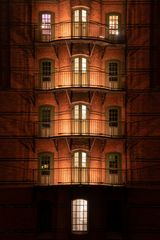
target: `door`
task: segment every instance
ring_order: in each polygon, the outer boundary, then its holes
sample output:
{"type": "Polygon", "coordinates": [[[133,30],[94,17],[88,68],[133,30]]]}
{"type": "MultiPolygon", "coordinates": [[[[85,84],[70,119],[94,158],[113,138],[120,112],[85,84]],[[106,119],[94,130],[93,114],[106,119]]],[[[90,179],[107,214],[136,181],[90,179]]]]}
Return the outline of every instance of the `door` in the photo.
{"type": "Polygon", "coordinates": [[[87,24],[88,18],[88,11],[85,9],[77,9],[73,11],[72,22],[72,36],[75,37],[83,37],[87,36],[88,28],[88,22],[87,24]]]}
{"type": "Polygon", "coordinates": [[[72,133],[75,134],[87,134],[89,133],[89,129],[88,114],[88,110],[86,105],[82,104],[76,104],[78,105],[74,105],[73,110],[73,116],[72,129],[72,133]]]}
{"type": "Polygon", "coordinates": [[[53,183],[53,158],[51,153],[41,153],[39,157],[40,163],[39,172],[39,176],[40,184],[48,184],[46,185],[53,183]]]}
{"type": "Polygon", "coordinates": [[[88,74],[88,61],[86,57],[74,57],[72,63],[72,69],[73,73],[72,82],[73,86],[84,86],[82,87],[88,86],[88,79],[89,81],[88,74]]]}
{"type": "Polygon", "coordinates": [[[76,151],[78,152],[74,152],[73,156],[73,160],[72,177],[72,182],[77,183],[87,183],[88,181],[88,170],[87,166],[88,164],[87,153],[82,151],[76,151]]]}

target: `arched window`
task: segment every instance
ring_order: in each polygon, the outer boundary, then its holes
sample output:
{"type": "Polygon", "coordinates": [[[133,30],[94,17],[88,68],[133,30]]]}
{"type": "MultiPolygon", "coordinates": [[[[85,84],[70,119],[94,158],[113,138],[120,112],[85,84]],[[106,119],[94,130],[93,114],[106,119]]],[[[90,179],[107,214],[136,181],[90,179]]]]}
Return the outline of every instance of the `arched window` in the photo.
{"type": "Polygon", "coordinates": [[[86,152],[82,151],[77,151],[73,153],[72,166],[72,181],[75,182],[80,183],[84,183],[88,182],[88,154],[86,152]]]}
{"type": "Polygon", "coordinates": [[[72,132],[75,134],[87,134],[89,129],[88,111],[87,105],[83,104],[76,104],[73,106],[72,113],[73,118],[72,127],[72,132]]]}
{"type": "Polygon", "coordinates": [[[51,12],[45,11],[47,12],[41,12],[39,18],[40,18],[39,23],[40,27],[39,25],[40,31],[40,39],[43,41],[49,41],[53,39],[54,38],[53,34],[54,34],[53,28],[54,18],[54,14],[51,12]]]}
{"type": "Polygon", "coordinates": [[[72,231],[76,233],[81,233],[87,232],[88,228],[88,201],[84,199],[76,199],[72,201],[72,231]]]}
{"type": "Polygon", "coordinates": [[[86,9],[80,8],[78,9],[74,9],[72,12],[72,36],[75,37],[83,37],[87,36],[88,32],[88,10],[86,9]]]}
{"type": "Polygon", "coordinates": [[[87,57],[83,56],[76,56],[72,58],[72,73],[73,71],[72,84],[75,86],[87,86],[88,84],[89,79],[88,70],[88,61],[87,57]]]}

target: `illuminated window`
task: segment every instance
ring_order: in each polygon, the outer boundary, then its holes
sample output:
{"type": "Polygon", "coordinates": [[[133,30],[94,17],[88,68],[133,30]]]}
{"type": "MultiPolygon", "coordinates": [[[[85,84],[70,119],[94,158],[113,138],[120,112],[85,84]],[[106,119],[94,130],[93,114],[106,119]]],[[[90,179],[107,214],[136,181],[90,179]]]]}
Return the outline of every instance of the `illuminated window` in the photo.
{"type": "Polygon", "coordinates": [[[88,228],[88,201],[83,199],[76,199],[72,201],[72,231],[75,232],[80,233],[87,232],[88,228]]]}
{"type": "Polygon", "coordinates": [[[87,106],[86,105],[76,104],[78,105],[74,105],[73,114],[74,119],[77,120],[77,119],[82,120],[86,120],[87,118],[87,106]]]}
{"type": "Polygon", "coordinates": [[[73,162],[72,177],[72,181],[74,182],[78,182],[82,183],[82,182],[84,183],[88,181],[88,173],[87,169],[88,159],[87,153],[82,151],[77,151],[73,153],[73,162]]]}
{"type": "Polygon", "coordinates": [[[73,23],[72,31],[72,35],[75,37],[82,36],[86,36],[87,34],[87,30],[88,12],[86,9],[75,9],[77,10],[73,10],[72,19],[72,25],[73,23]]]}
{"type": "Polygon", "coordinates": [[[118,174],[120,169],[120,154],[118,153],[109,153],[108,156],[107,163],[108,161],[108,166],[109,174],[118,174]]]}
{"type": "Polygon", "coordinates": [[[109,35],[117,35],[119,34],[120,22],[120,15],[115,13],[116,14],[108,14],[107,17],[107,23],[109,31],[109,35]]]}
{"type": "Polygon", "coordinates": [[[74,57],[72,60],[72,67],[73,73],[72,77],[73,85],[76,86],[87,86],[88,84],[89,79],[88,68],[88,59],[86,57],[78,56],[79,57],[74,57]]]}
{"type": "Polygon", "coordinates": [[[118,120],[119,122],[118,116],[119,118],[119,112],[117,108],[110,108],[109,111],[109,126],[117,127],[118,125],[118,120]]]}
{"type": "Polygon", "coordinates": [[[53,39],[53,31],[52,27],[53,21],[53,14],[49,12],[43,12],[45,13],[41,13],[40,16],[40,21],[41,37],[42,41],[47,41],[51,40],[52,37],[53,39]]]}
{"type": "Polygon", "coordinates": [[[108,71],[109,77],[109,81],[118,81],[119,71],[119,65],[117,61],[110,61],[108,64],[108,71]]]}
{"type": "Polygon", "coordinates": [[[76,73],[86,73],[87,71],[88,66],[87,62],[87,58],[85,57],[74,57],[73,60],[73,64],[72,62],[73,66],[73,71],[76,73]]]}

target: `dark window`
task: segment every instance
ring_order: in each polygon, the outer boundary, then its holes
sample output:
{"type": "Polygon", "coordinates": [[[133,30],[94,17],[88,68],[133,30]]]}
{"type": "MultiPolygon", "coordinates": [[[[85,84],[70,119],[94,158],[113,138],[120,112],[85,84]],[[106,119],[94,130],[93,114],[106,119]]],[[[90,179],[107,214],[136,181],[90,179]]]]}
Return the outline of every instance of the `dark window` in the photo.
{"type": "Polygon", "coordinates": [[[118,109],[114,108],[110,108],[112,109],[109,109],[109,126],[117,127],[118,125],[118,109]]]}
{"type": "Polygon", "coordinates": [[[118,79],[118,63],[116,62],[109,62],[108,70],[109,72],[109,81],[117,81],[118,79]]]}
{"type": "Polygon", "coordinates": [[[49,128],[50,128],[51,120],[51,108],[46,106],[41,109],[41,114],[42,120],[41,118],[42,123],[42,127],[49,128]]]}
{"type": "Polygon", "coordinates": [[[51,81],[52,66],[52,62],[48,60],[45,60],[41,62],[41,71],[42,81],[51,81]]]}

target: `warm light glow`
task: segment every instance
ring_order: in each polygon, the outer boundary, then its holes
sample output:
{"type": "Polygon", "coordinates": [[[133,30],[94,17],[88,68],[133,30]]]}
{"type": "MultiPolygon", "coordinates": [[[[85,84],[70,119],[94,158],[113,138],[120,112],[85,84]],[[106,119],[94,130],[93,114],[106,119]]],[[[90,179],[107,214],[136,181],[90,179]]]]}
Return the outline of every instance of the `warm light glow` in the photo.
{"type": "Polygon", "coordinates": [[[73,200],[72,205],[72,231],[77,232],[82,232],[87,231],[88,213],[87,215],[88,211],[88,204],[87,200],[81,199],[75,199],[77,200],[73,200]]]}

